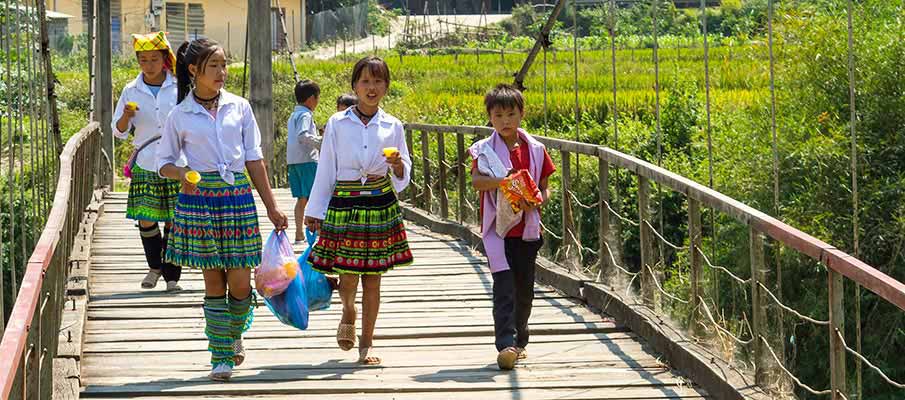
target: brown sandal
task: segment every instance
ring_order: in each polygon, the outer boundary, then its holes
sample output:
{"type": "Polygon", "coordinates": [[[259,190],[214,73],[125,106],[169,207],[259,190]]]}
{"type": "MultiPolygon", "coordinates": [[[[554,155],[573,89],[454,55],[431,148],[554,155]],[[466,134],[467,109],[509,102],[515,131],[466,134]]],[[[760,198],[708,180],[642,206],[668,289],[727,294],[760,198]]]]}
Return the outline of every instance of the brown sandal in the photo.
{"type": "Polygon", "coordinates": [[[358,363],[364,365],[380,365],[382,361],[380,357],[374,356],[370,354],[373,347],[360,347],[359,350],[359,356],[358,363]]]}
{"type": "Polygon", "coordinates": [[[527,359],[528,355],[527,351],[525,348],[521,347],[516,347],[516,351],[518,352],[518,360],[522,360],[527,359]]]}
{"type": "Polygon", "coordinates": [[[337,345],[344,351],[348,351],[355,347],[356,339],[356,331],[354,323],[352,324],[346,324],[341,322],[338,327],[336,335],[337,345]]]}

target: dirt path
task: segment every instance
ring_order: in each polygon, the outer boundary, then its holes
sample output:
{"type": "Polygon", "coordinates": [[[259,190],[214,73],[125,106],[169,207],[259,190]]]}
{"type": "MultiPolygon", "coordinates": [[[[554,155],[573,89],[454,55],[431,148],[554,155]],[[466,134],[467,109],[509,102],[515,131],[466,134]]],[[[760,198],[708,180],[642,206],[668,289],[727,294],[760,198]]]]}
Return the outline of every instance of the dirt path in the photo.
{"type": "MultiPolygon", "coordinates": [[[[345,42],[346,52],[351,53],[378,50],[384,50],[394,47],[401,36],[405,26],[405,16],[397,18],[393,23],[391,34],[382,36],[373,35],[354,41],[345,42]]],[[[447,21],[459,24],[478,26],[485,23],[489,24],[498,23],[510,15],[434,15],[432,16],[411,16],[410,18],[420,23],[427,21],[431,29],[439,30],[441,25],[440,21],[447,21]],[[486,16],[486,23],[482,18],[486,16]]],[[[302,57],[311,57],[317,59],[330,59],[343,53],[343,45],[340,41],[336,46],[332,45],[325,45],[317,49],[303,53],[302,57]]]]}

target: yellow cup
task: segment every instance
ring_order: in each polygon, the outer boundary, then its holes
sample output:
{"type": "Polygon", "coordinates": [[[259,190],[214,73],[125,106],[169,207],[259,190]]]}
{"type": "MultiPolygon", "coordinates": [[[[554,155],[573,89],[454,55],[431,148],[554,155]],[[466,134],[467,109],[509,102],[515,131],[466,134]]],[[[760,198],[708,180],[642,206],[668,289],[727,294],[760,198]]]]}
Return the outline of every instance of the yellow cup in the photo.
{"type": "Polygon", "coordinates": [[[383,149],[383,153],[385,157],[390,157],[399,152],[399,151],[397,147],[387,147],[383,149]]]}
{"type": "Polygon", "coordinates": [[[187,181],[193,184],[196,184],[200,182],[201,178],[200,174],[196,171],[191,170],[193,171],[188,171],[185,176],[187,181]]]}
{"type": "Polygon", "coordinates": [[[137,110],[138,108],[138,104],[135,102],[127,102],[126,105],[126,109],[131,110],[137,110]]]}

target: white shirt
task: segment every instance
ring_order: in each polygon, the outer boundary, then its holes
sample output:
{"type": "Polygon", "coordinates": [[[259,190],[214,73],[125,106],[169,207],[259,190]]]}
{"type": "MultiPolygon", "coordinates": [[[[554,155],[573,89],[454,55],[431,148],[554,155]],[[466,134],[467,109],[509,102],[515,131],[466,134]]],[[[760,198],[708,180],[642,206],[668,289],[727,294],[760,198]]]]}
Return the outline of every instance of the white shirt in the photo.
{"type": "Polygon", "coordinates": [[[347,181],[360,180],[363,184],[369,175],[385,176],[390,170],[383,153],[383,147],[398,147],[404,166],[404,175],[400,178],[390,173],[392,184],[397,193],[403,190],[409,185],[412,163],[406,144],[403,123],[380,109],[367,125],[363,124],[351,107],[344,111],[334,114],[326,124],[315,181],[305,211],[305,215],[320,219],[324,218],[337,181],[347,181]]]}
{"type": "Polygon", "coordinates": [[[167,164],[176,163],[181,152],[186,156],[188,168],[201,172],[218,172],[227,183],[234,184],[234,172],[244,172],[246,161],[262,160],[261,135],[250,105],[247,100],[222,89],[215,119],[204,107],[197,103],[191,93],[177,106],[173,110],[166,121],[157,153],[157,171],[167,164]]]}
{"type": "MultiPolygon", "coordinates": [[[[159,139],[152,139],[161,134],[163,126],[172,108],[176,105],[177,93],[176,79],[166,70],[166,76],[156,97],[146,84],[142,72],[124,87],[115,107],[112,123],[112,131],[114,136],[123,140],[128,139],[130,130],[134,127],[134,137],[132,142],[136,149],[146,143],[153,141],[140,151],[136,159],[136,164],[143,169],[150,171],[156,171],[156,150],[159,139]],[[121,118],[127,102],[135,102],[138,106],[138,110],[130,121],[129,126],[125,131],[119,131],[117,127],[117,121],[121,118]]],[[[181,156],[175,163],[180,166],[185,166],[185,160],[181,156]]]]}

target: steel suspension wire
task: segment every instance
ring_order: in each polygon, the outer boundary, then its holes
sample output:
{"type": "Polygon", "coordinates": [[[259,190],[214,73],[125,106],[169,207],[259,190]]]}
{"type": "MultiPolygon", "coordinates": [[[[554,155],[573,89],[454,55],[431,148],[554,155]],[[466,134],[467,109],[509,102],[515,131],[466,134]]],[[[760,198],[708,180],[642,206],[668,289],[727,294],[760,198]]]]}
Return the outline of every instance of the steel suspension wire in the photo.
{"type": "MultiPolygon", "coordinates": [[[[776,118],[777,112],[775,86],[774,32],[773,27],[775,4],[774,0],[768,0],[768,41],[769,63],[769,81],[771,101],[772,164],[773,170],[773,193],[774,217],[780,219],[780,200],[779,193],[780,187],[778,139],[776,118]]],[[[782,275],[781,252],[783,246],[778,243],[774,251],[774,262],[776,270],[776,275],[777,297],[779,302],[783,301],[782,282],[782,275]]],[[[782,350],[780,356],[784,364],[785,361],[785,335],[784,330],[783,309],[778,310],[779,332],[780,341],[782,350]]]]}
{"type": "MultiPolygon", "coordinates": [[[[22,62],[21,57],[17,57],[16,64],[17,79],[16,86],[17,113],[19,146],[18,147],[20,153],[18,160],[19,164],[18,171],[24,171],[24,128],[23,121],[25,116],[22,109],[22,100],[24,92],[22,80],[22,62]]],[[[17,54],[22,49],[21,38],[22,23],[17,2],[14,11],[16,28],[15,29],[17,54]]],[[[15,262],[10,265],[12,285],[11,287],[13,298],[17,297],[18,289],[17,266],[15,262]]],[[[16,190],[19,194],[20,205],[24,205],[25,201],[24,196],[24,191],[22,179],[16,179],[13,173],[13,166],[11,163],[10,178],[15,180],[17,184],[16,190]]],[[[21,232],[13,237],[13,241],[17,235],[20,239],[23,258],[25,257],[26,245],[26,236],[21,232]]],[[[15,216],[15,211],[10,215],[14,218],[12,225],[14,229],[16,225],[15,216]]],[[[16,150],[14,146],[13,153],[15,158],[16,150]]],[[[11,192],[11,199],[15,196],[11,192]]],[[[11,200],[11,207],[14,205],[11,200]]],[[[23,229],[20,225],[19,230],[23,229]]],[[[24,217],[23,220],[18,222],[24,222],[24,217]]]]}
{"type": "MultiPolygon", "coordinates": [[[[659,53],[658,20],[659,0],[652,0],[653,49],[654,73],[655,105],[655,130],[657,150],[657,166],[662,167],[662,141],[661,118],[660,77],[659,53]]],[[[665,233],[664,228],[664,214],[662,190],[661,185],[657,183],[658,203],[658,215],[659,231],[665,233]]],[[[660,256],[660,260],[665,263],[665,255],[663,246],[658,245],[660,256]]]]}
{"type": "MultiPolygon", "coordinates": [[[[3,257],[4,252],[5,236],[5,230],[0,226],[0,332],[5,331],[5,288],[4,281],[5,261],[3,257]]],[[[6,117],[6,128],[7,140],[10,144],[10,149],[12,149],[12,118],[8,117],[12,115],[11,102],[7,102],[6,117]]],[[[5,54],[9,55],[9,35],[0,35],[0,48],[2,48],[5,54]]],[[[5,57],[5,68],[6,74],[4,77],[6,82],[13,82],[10,73],[10,57],[5,57]]],[[[2,119],[0,119],[0,161],[2,161],[2,156],[4,148],[4,140],[2,119]]],[[[12,215],[12,201],[6,206],[9,207],[8,215],[12,215]]],[[[4,10],[9,10],[8,0],[3,2],[4,10]]],[[[10,266],[14,265],[13,258],[11,255],[9,264],[10,266]]],[[[11,174],[7,176],[7,185],[9,185],[11,174]]],[[[3,208],[0,206],[0,217],[3,213],[3,208]]],[[[0,205],[2,205],[4,199],[0,198],[0,205]]],[[[0,168],[0,177],[3,172],[0,168]]],[[[11,160],[7,162],[11,165],[11,160]]]]}
{"type": "MultiPolygon", "coordinates": [[[[706,0],[701,0],[700,5],[702,30],[703,36],[705,88],[706,132],[708,159],[708,187],[714,188],[713,165],[713,150],[711,132],[711,87],[709,67],[709,47],[707,21],[706,0]]],[[[716,244],[717,230],[715,218],[715,213],[711,210],[710,216],[712,233],[711,248],[712,257],[716,258],[716,244]]],[[[715,279],[713,287],[717,304],[719,297],[719,281],[715,279]]]]}
{"type": "MultiPolygon", "coordinates": [[[[856,259],[860,256],[859,235],[859,202],[858,177],[859,170],[856,125],[856,98],[855,65],[855,54],[853,28],[853,0],[847,0],[847,41],[849,90],[850,106],[851,165],[852,195],[852,225],[853,255],[856,259]]],[[[861,294],[860,285],[855,283],[856,350],[860,354],[862,350],[861,313],[861,294]]],[[[858,400],[862,399],[862,363],[859,357],[856,361],[856,392],[858,400]]]]}
{"type": "MultiPolygon", "coordinates": [[[[613,130],[613,149],[618,152],[619,151],[618,118],[617,89],[616,56],[616,47],[615,14],[617,9],[615,0],[610,0],[609,25],[609,31],[611,50],[612,84],[613,104],[612,112],[613,130]]],[[[619,195],[619,169],[613,170],[615,188],[614,193],[614,201],[617,208],[620,208],[619,195]]]]}

